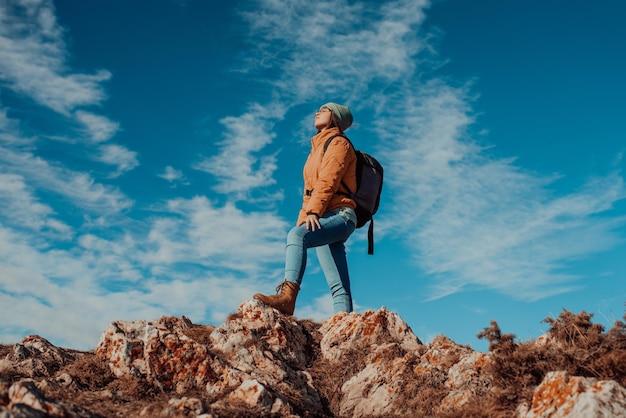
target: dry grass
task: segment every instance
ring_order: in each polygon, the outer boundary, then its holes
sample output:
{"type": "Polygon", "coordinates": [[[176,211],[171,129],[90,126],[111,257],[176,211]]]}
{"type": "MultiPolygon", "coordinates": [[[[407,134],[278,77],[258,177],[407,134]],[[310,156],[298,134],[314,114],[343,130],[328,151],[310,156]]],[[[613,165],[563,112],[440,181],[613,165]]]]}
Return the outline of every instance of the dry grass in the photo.
{"type": "Polygon", "coordinates": [[[495,321],[488,327],[478,334],[478,338],[485,339],[489,342],[489,350],[492,354],[492,360],[488,372],[492,374],[494,383],[488,396],[477,399],[468,416],[478,416],[479,411],[486,411],[489,417],[508,417],[520,402],[530,403],[534,389],[550,371],[564,370],[572,375],[613,380],[626,387],[626,326],[623,321],[617,321],[606,334],[602,325],[592,323],[593,314],[589,314],[583,311],[578,314],[565,310],[556,318],[546,318],[543,322],[550,324],[544,343],[530,342],[516,342],[514,334],[503,334],[495,321]]]}
{"type": "Polygon", "coordinates": [[[4,345],[0,344],[0,358],[5,358],[7,355],[13,351],[13,346],[11,345],[4,345]]]}

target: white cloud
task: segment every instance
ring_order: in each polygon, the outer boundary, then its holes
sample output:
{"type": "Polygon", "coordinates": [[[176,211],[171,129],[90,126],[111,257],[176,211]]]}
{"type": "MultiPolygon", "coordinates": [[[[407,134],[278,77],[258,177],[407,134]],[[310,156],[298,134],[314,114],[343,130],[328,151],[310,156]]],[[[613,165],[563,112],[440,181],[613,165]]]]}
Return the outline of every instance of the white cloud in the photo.
{"type": "MultiPolygon", "coordinates": [[[[315,321],[320,322],[328,318],[334,314],[332,297],[329,293],[313,299],[311,303],[306,305],[299,303],[296,308],[296,315],[301,318],[311,319],[315,321]]],[[[261,292],[268,294],[274,294],[271,292],[261,292]]]]}
{"type": "MultiPolygon", "coordinates": [[[[4,339],[17,335],[15,330],[45,330],[45,336],[55,343],[84,349],[93,348],[107,323],[116,319],[137,319],[156,318],[162,315],[188,315],[195,321],[211,320],[219,322],[240,303],[249,298],[260,288],[259,281],[275,279],[284,251],[285,223],[266,213],[244,213],[231,206],[216,208],[204,197],[188,200],[178,199],[169,203],[161,217],[156,217],[140,228],[115,228],[108,224],[102,231],[80,235],[73,245],[50,246],[51,241],[43,242],[38,238],[38,230],[18,231],[0,226],[0,276],[12,278],[0,283],[0,316],[7,319],[0,333],[4,339]]],[[[13,189],[20,189],[18,179],[12,178],[13,189]]],[[[42,211],[42,219],[50,215],[50,211],[42,211]]]]}
{"type": "Polygon", "coordinates": [[[77,120],[85,126],[89,138],[92,142],[97,143],[107,141],[115,135],[119,129],[119,123],[114,122],[107,118],[93,113],[79,110],[75,114],[77,120]]]}
{"type": "Polygon", "coordinates": [[[565,271],[569,261],[611,248],[619,242],[614,228],[624,224],[624,220],[598,217],[626,195],[622,177],[616,173],[594,180],[580,190],[556,197],[550,186],[556,178],[531,173],[515,165],[515,160],[490,156],[489,151],[468,139],[469,126],[472,122],[466,92],[462,89],[453,89],[445,85],[433,84],[426,89],[423,85],[419,96],[407,92],[400,106],[390,109],[395,116],[380,134],[390,146],[384,152],[392,201],[385,223],[390,223],[415,252],[415,262],[438,281],[430,297],[436,298],[474,286],[494,289],[518,298],[532,300],[572,290],[578,277],[565,271]]]}
{"type": "Polygon", "coordinates": [[[280,76],[272,78],[272,82],[281,94],[281,98],[289,105],[338,97],[345,101],[357,103],[370,95],[373,82],[396,82],[416,69],[416,56],[428,48],[425,38],[418,37],[417,32],[425,17],[424,10],[430,3],[423,0],[406,0],[379,4],[351,3],[344,1],[320,1],[312,3],[302,0],[291,2],[289,8],[278,2],[269,0],[260,2],[259,8],[245,15],[250,23],[258,59],[251,63],[262,68],[269,66],[280,72],[280,76]]]}
{"type": "Polygon", "coordinates": [[[163,173],[159,174],[158,177],[162,178],[170,183],[176,181],[183,180],[184,178],[182,171],[175,169],[171,166],[166,166],[163,173]]]}
{"type": "Polygon", "coordinates": [[[251,105],[249,112],[237,117],[226,117],[220,121],[226,130],[223,135],[223,139],[219,144],[219,154],[206,159],[194,165],[195,169],[210,173],[217,177],[219,181],[214,188],[217,192],[234,195],[238,199],[247,199],[250,191],[275,184],[274,173],[277,167],[275,155],[261,155],[260,153],[266,145],[270,144],[275,135],[271,130],[276,120],[282,117],[282,112],[279,107],[272,105],[263,106],[257,105],[251,105]]]}
{"type": "Polygon", "coordinates": [[[24,177],[32,187],[53,192],[70,201],[78,207],[99,214],[106,214],[117,213],[132,206],[133,202],[121,193],[117,188],[96,183],[95,179],[86,173],[76,172],[59,165],[55,165],[32,154],[27,152],[14,151],[8,148],[0,147],[0,163],[6,168],[24,177]]]}
{"type": "Polygon", "coordinates": [[[4,80],[6,85],[18,93],[27,95],[37,102],[60,113],[67,114],[76,106],[98,104],[106,97],[100,83],[111,78],[110,72],[101,70],[92,75],[84,74],[72,74],[67,71],[65,61],[67,53],[63,39],[63,31],[56,21],[53,2],[48,0],[15,3],[0,2],[0,79],[4,80]]]}
{"type": "Polygon", "coordinates": [[[165,268],[177,263],[192,263],[213,268],[223,268],[233,271],[244,272],[249,275],[255,275],[266,266],[281,261],[284,254],[284,242],[288,224],[270,212],[253,212],[245,213],[231,204],[220,207],[214,206],[207,198],[198,196],[191,199],[176,199],[168,202],[164,212],[169,216],[153,219],[148,237],[148,250],[142,257],[147,263],[161,266],[165,268]]]}
{"type": "Polygon", "coordinates": [[[139,165],[137,158],[137,153],[119,145],[112,144],[101,145],[99,149],[100,153],[95,159],[100,162],[117,166],[116,172],[111,174],[111,177],[117,177],[122,174],[133,169],[139,165]]]}
{"type": "Polygon", "coordinates": [[[7,108],[0,108],[0,143],[3,143],[9,146],[14,146],[18,145],[27,144],[31,142],[30,138],[25,138],[19,134],[19,125],[18,121],[9,117],[7,108]]]}
{"type": "Polygon", "coordinates": [[[62,221],[54,216],[54,212],[51,207],[38,201],[28,189],[23,177],[13,174],[4,174],[0,173],[0,214],[3,220],[7,224],[11,224],[13,227],[35,231],[39,234],[50,236],[67,236],[72,233],[72,229],[62,221]]]}

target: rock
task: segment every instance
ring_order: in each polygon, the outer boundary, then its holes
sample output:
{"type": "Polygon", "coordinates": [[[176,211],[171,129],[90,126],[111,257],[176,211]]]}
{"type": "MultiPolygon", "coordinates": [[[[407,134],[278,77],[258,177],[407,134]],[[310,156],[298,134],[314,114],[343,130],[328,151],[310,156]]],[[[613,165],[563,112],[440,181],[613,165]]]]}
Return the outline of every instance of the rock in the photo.
{"type": "Polygon", "coordinates": [[[38,377],[49,377],[63,366],[73,362],[78,358],[79,353],[56,347],[44,338],[36,335],[31,335],[26,337],[20,342],[14,345],[12,352],[7,355],[5,359],[0,360],[0,373],[13,374],[31,378],[38,377]]]}
{"type": "MultiPolygon", "coordinates": [[[[13,346],[0,346],[5,358],[0,360],[0,418],[27,417],[185,417],[208,418],[228,416],[316,417],[467,416],[475,411],[489,414],[482,406],[499,407],[492,402],[504,393],[492,366],[508,359],[475,351],[441,335],[424,345],[400,316],[383,308],[359,313],[339,313],[320,323],[284,315],[253,299],[245,302],[219,326],[195,325],[185,317],[162,317],[153,321],[115,321],[105,329],[95,350],[88,353],[58,348],[40,336],[30,336],[13,346]]],[[[523,418],[626,417],[626,390],[615,381],[570,376],[563,372],[547,374],[526,405],[503,404],[507,410],[497,412],[523,418]]],[[[523,348],[528,350],[559,349],[554,340],[546,336],[523,348]]],[[[624,351],[614,350],[611,364],[618,364],[624,351]]],[[[520,396],[530,397],[530,388],[520,396]]]]}
{"type": "Polygon", "coordinates": [[[421,345],[421,341],[414,335],[410,327],[396,313],[390,312],[383,307],[376,312],[369,310],[361,314],[353,312],[349,313],[341,312],[324,321],[320,329],[323,336],[320,344],[324,358],[331,360],[339,360],[346,351],[394,342],[399,344],[404,351],[414,351],[421,345]]]}
{"type": "MultiPolygon", "coordinates": [[[[395,333],[388,332],[389,327],[379,325],[376,331],[359,340],[359,332],[348,333],[348,337],[343,339],[344,347],[340,344],[330,345],[335,353],[346,353],[367,341],[371,343],[365,367],[342,385],[343,396],[340,406],[340,415],[352,417],[379,416],[411,416],[415,414],[412,403],[407,401],[407,395],[419,379],[423,382],[440,382],[447,390],[448,395],[443,398],[440,405],[435,408],[435,412],[442,415],[449,414],[463,410],[463,406],[478,394],[486,392],[490,384],[490,380],[484,376],[483,370],[490,360],[487,354],[476,352],[467,347],[459,345],[445,336],[438,336],[428,346],[423,346],[410,330],[401,326],[393,328],[399,331],[395,333]],[[373,341],[393,341],[385,344],[377,344],[373,341]]],[[[399,324],[399,320],[386,321],[387,316],[393,316],[383,309],[374,314],[366,312],[362,322],[358,314],[343,315],[342,320],[349,320],[358,323],[350,326],[338,325],[337,329],[359,329],[362,333],[365,325],[375,318],[374,322],[379,324],[392,323],[399,324]]],[[[343,334],[335,329],[326,328],[328,335],[333,336],[343,334]]],[[[332,318],[335,324],[338,318],[332,318]]]]}
{"type": "Polygon", "coordinates": [[[396,415],[402,416],[402,407],[395,402],[400,396],[402,391],[414,375],[412,369],[408,368],[410,353],[399,357],[400,347],[396,342],[374,348],[376,350],[368,356],[367,364],[363,370],[343,384],[341,388],[343,395],[340,405],[340,416],[353,417],[376,416],[382,417],[396,415]]]}
{"type": "Polygon", "coordinates": [[[263,411],[270,412],[276,398],[272,394],[264,385],[255,380],[246,380],[234,391],[230,393],[228,397],[229,401],[240,401],[251,407],[260,407],[263,411]]]}
{"type": "MultiPolygon", "coordinates": [[[[451,413],[462,410],[464,406],[476,396],[481,396],[487,393],[492,384],[492,377],[484,372],[486,367],[490,362],[490,356],[484,353],[473,351],[469,349],[457,346],[456,349],[461,350],[458,361],[448,368],[446,377],[445,386],[450,390],[446,396],[442,399],[441,403],[434,411],[440,414],[451,413]]],[[[445,364],[445,361],[439,361],[431,354],[430,360],[434,360],[439,364],[445,364]]],[[[442,342],[441,337],[437,341],[442,342]]]]}
{"type": "MultiPolygon", "coordinates": [[[[248,405],[254,405],[264,411],[272,411],[284,405],[282,392],[287,393],[293,398],[295,392],[299,403],[309,412],[321,411],[321,399],[313,384],[310,374],[302,370],[307,364],[306,347],[311,341],[304,328],[292,317],[285,316],[255,300],[241,303],[236,314],[210,334],[210,345],[201,345],[184,334],[192,325],[186,318],[164,317],[154,322],[140,321],[133,322],[115,321],[105,330],[95,351],[97,356],[105,360],[116,377],[132,376],[143,378],[163,391],[173,391],[179,393],[200,389],[217,398],[228,395],[230,400],[236,400],[248,405]]],[[[224,400],[215,401],[215,407],[224,408],[224,400]]]]}
{"type": "Polygon", "coordinates": [[[140,321],[133,322],[117,321],[110,324],[103,334],[95,351],[97,356],[107,361],[112,372],[118,377],[128,375],[145,378],[152,384],[163,390],[181,393],[194,388],[203,388],[206,384],[217,380],[216,373],[213,369],[215,357],[208,351],[207,347],[199,344],[185,335],[184,331],[190,328],[192,324],[187,318],[163,317],[154,322],[140,321]]]}
{"type": "Polygon", "coordinates": [[[36,386],[34,381],[24,380],[10,386],[8,393],[8,404],[5,412],[9,413],[9,417],[13,416],[22,418],[39,417],[47,417],[51,418],[55,417],[72,418],[97,418],[98,416],[81,407],[51,400],[46,398],[36,386]]]}
{"type": "Polygon", "coordinates": [[[237,314],[212,332],[210,336],[213,348],[226,352],[231,352],[235,349],[239,363],[244,362],[255,368],[254,358],[247,348],[253,346],[270,350],[274,358],[279,359],[293,368],[304,368],[308,360],[305,353],[305,347],[310,341],[302,325],[298,323],[294,317],[286,316],[273,309],[267,307],[257,300],[253,299],[240,305],[237,314]]]}
{"type": "Polygon", "coordinates": [[[256,405],[266,412],[270,412],[280,409],[285,413],[291,410],[284,400],[295,396],[302,409],[313,415],[322,414],[320,394],[315,387],[310,374],[304,370],[311,359],[306,355],[313,340],[305,329],[293,316],[286,316],[254,299],[241,304],[236,314],[232,315],[225,323],[215,329],[210,336],[212,351],[223,354],[221,359],[230,366],[231,372],[221,380],[231,388],[236,387],[230,398],[248,405],[256,405]]]}
{"type": "Polygon", "coordinates": [[[547,374],[540,385],[535,389],[531,406],[519,406],[518,411],[520,418],[609,418],[626,417],[626,389],[613,381],[601,380],[583,377],[571,376],[566,371],[555,371],[547,374]]]}

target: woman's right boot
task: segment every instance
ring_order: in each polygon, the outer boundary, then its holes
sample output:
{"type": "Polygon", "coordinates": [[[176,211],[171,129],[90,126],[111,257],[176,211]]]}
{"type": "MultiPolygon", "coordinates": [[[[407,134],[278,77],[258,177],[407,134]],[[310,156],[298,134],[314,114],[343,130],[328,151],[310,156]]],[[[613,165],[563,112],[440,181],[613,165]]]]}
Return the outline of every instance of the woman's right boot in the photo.
{"type": "Polygon", "coordinates": [[[295,283],[286,280],[276,288],[277,295],[267,296],[260,294],[255,294],[253,297],[267,305],[278,310],[285,315],[293,315],[296,300],[300,287],[295,283]]]}

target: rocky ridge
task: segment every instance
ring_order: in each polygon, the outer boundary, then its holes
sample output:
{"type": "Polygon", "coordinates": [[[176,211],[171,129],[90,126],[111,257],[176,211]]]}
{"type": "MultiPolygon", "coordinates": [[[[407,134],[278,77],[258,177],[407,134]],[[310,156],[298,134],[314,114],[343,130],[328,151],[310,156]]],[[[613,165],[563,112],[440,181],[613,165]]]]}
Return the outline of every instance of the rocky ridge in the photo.
{"type": "MultiPolygon", "coordinates": [[[[530,379],[517,390],[506,386],[502,352],[509,350],[519,356],[523,349],[491,328],[492,352],[482,353],[456,343],[444,336],[438,336],[431,343],[423,344],[399,315],[384,309],[359,313],[340,313],[320,323],[283,315],[255,300],[245,302],[219,327],[194,324],[185,317],[165,317],[152,321],[115,321],[104,330],[97,348],[90,353],[56,347],[40,336],[29,336],[13,346],[0,346],[0,417],[249,417],[434,417],[517,416],[521,418],[550,417],[626,417],[626,390],[620,374],[615,380],[573,375],[567,370],[555,370],[530,379]]],[[[562,341],[547,335],[522,347],[526,353],[551,346],[563,352],[562,341]]],[[[626,341],[626,333],[619,334],[619,345],[626,341]]]]}

